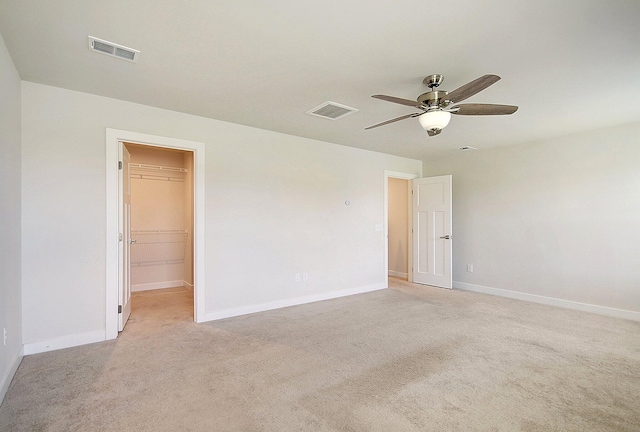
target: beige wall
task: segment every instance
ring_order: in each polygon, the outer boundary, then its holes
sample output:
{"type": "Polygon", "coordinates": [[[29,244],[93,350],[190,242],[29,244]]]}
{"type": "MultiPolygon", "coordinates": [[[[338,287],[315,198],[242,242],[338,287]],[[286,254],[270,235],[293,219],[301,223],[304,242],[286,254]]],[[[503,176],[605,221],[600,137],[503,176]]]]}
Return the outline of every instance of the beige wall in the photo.
{"type": "MultiPolygon", "coordinates": [[[[139,179],[134,176],[131,180],[132,206],[132,215],[131,226],[132,230],[179,229],[184,229],[184,200],[185,188],[183,182],[143,179],[139,179]]],[[[136,146],[127,144],[131,157],[131,163],[140,164],[146,164],[169,167],[184,168],[184,160],[182,152],[147,146],[136,146]]],[[[153,171],[148,174],[155,174],[153,171]]]]}
{"type": "Polygon", "coordinates": [[[23,81],[22,86],[23,120],[23,266],[30,271],[23,272],[24,331],[25,344],[54,340],[75,341],[91,340],[105,330],[106,226],[105,131],[106,127],[205,143],[205,198],[204,267],[205,273],[204,302],[205,318],[316,299],[386,287],[384,233],[375,229],[384,222],[384,170],[420,174],[423,165],[420,161],[332,144],[23,81]],[[294,281],[296,272],[308,274],[308,280],[294,281]]]}
{"type": "MultiPolygon", "coordinates": [[[[14,191],[6,195],[21,206],[22,236],[21,243],[23,334],[25,344],[64,339],[85,341],[105,330],[105,262],[106,258],[105,127],[204,142],[206,147],[205,174],[205,313],[243,312],[244,308],[385,287],[384,236],[375,228],[384,222],[384,170],[421,175],[423,162],[321,142],[22,81],[22,154],[10,146],[10,164],[21,159],[21,201],[14,191]],[[294,281],[295,272],[308,273],[308,281],[294,281]]],[[[424,161],[424,176],[453,174],[454,282],[514,291],[640,312],[640,293],[637,289],[640,236],[640,169],[640,122],[537,143],[457,154],[449,158],[424,161]],[[474,264],[474,273],[465,272],[466,263],[474,264]]],[[[8,104],[10,130],[1,136],[19,140],[16,96],[8,104]]],[[[16,95],[16,75],[4,88],[16,95]]],[[[19,210],[9,210],[2,216],[13,222],[19,210]]],[[[19,303],[11,287],[2,291],[19,303]]],[[[11,280],[20,281],[15,271],[8,270],[11,280]]],[[[15,327],[19,317],[8,322],[15,327]]]]}
{"type": "MultiPolygon", "coordinates": [[[[20,78],[14,66],[1,36],[0,37],[0,258],[0,338],[4,338],[4,330],[7,330],[7,340],[0,345],[0,402],[1,402],[22,356],[22,314],[21,291],[22,280],[21,237],[21,89],[20,78]]],[[[28,271],[29,267],[23,269],[28,271]]]]}
{"type": "Polygon", "coordinates": [[[388,191],[388,231],[389,239],[388,243],[389,275],[403,278],[407,278],[408,274],[408,237],[409,233],[408,220],[408,181],[403,179],[389,178],[388,191]]]}
{"type": "Polygon", "coordinates": [[[193,153],[155,147],[127,144],[131,157],[131,163],[178,168],[190,168],[187,173],[177,176],[184,181],[170,181],[154,178],[162,174],[152,171],[142,171],[150,175],[138,176],[134,174],[131,179],[131,231],[174,230],[187,230],[187,235],[184,246],[183,260],[179,262],[174,259],[169,263],[156,261],[156,259],[175,258],[175,250],[179,246],[173,243],[167,244],[161,242],[154,246],[141,243],[151,237],[160,242],[164,237],[175,242],[177,236],[147,235],[138,243],[132,245],[131,285],[134,291],[182,286],[185,281],[192,284],[192,256],[193,249],[191,236],[193,232],[192,219],[192,184],[191,177],[193,173],[193,153]],[[153,247],[158,254],[151,257],[143,255],[153,247]],[[191,268],[187,268],[188,263],[191,268]]]}
{"type": "Polygon", "coordinates": [[[469,152],[459,152],[448,158],[424,161],[424,176],[453,174],[453,271],[454,287],[484,287],[631,311],[640,312],[640,161],[640,123],[635,123],[522,145],[469,152]],[[474,273],[466,272],[466,264],[474,264],[474,273]]]}

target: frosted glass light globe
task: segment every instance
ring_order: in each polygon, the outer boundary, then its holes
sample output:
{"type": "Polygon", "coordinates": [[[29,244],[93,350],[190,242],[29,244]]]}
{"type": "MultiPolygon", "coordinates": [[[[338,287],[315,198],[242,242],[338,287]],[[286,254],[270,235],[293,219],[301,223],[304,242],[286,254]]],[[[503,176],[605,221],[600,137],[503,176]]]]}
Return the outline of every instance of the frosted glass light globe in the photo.
{"type": "Polygon", "coordinates": [[[446,111],[435,110],[433,111],[429,111],[419,116],[418,118],[421,125],[424,130],[442,129],[447,126],[451,118],[451,113],[446,111]]]}

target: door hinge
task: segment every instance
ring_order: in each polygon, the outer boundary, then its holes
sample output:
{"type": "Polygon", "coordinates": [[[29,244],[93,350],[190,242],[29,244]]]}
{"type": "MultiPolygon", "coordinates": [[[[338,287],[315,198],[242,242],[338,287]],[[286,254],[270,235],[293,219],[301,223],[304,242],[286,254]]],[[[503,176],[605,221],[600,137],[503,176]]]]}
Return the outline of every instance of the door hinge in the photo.
{"type": "Polygon", "coordinates": [[[119,240],[120,242],[123,241],[123,234],[121,233],[119,233],[119,240]]]}
{"type": "Polygon", "coordinates": [[[118,312],[119,314],[122,313],[122,305],[118,305],[118,312]]]}
{"type": "Polygon", "coordinates": [[[123,169],[123,163],[122,161],[118,161],[118,169],[121,170],[123,169]]]}

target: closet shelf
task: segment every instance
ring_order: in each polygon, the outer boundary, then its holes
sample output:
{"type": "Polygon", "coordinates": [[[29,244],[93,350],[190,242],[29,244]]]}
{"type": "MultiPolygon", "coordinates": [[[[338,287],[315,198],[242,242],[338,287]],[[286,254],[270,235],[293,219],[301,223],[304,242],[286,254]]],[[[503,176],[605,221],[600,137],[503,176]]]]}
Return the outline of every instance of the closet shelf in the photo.
{"type": "Polygon", "coordinates": [[[159,180],[166,181],[173,181],[184,182],[185,175],[188,171],[187,169],[178,167],[171,167],[147,164],[142,164],[130,163],[129,165],[130,177],[134,179],[159,180]]]}
{"type": "Polygon", "coordinates": [[[174,264],[183,262],[185,253],[188,236],[188,230],[183,229],[177,230],[161,230],[131,230],[131,238],[134,242],[131,246],[131,265],[138,265],[174,264]]]}

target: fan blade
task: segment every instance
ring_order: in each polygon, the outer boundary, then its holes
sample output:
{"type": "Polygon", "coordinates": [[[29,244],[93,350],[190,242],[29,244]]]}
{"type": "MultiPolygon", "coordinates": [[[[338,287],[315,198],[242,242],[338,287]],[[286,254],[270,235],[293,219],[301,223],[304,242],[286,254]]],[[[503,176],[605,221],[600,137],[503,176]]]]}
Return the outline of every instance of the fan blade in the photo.
{"type": "Polygon", "coordinates": [[[416,101],[412,101],[407,99],[399,98],[391,96],[381,95],[372,95],[372,97],[394,103],[413,107],[420,108],[421,104],[416,101]]]}
{"type": "Polygon", "coordinates": [[[455,103],[460,102],[474,95],[495,83],[502,78],[498,77],[500,76],[487,74],[468,83],[448,93],[444,98],[455,103]]]}
{"type": "Polygon", "coordinates": [[[410,114],[399,117],[377,124],[367,127],[364,129],[367,130],[372,129],[381,126],[385,125],[402,120],[413,117],[416,117],[423,114],[424,113],[413,113],[411,114],[410,114]]]}
{"type": "Polygon", "coordinates": [[[428,136],[434,136],[440,134],[442,131],[442,129],[436,129],[434,130],[427,130],[428,136]]]}
{"type": "Polygon", "coordinates": [[[490,104],[460,104],[462,105],[457,105],[453,108],[460,108],[456,111],[452,111],[452,114],[461,115],[507,115],[512,114],[518,110],[517,106],[506,105],[490,104]]]}

